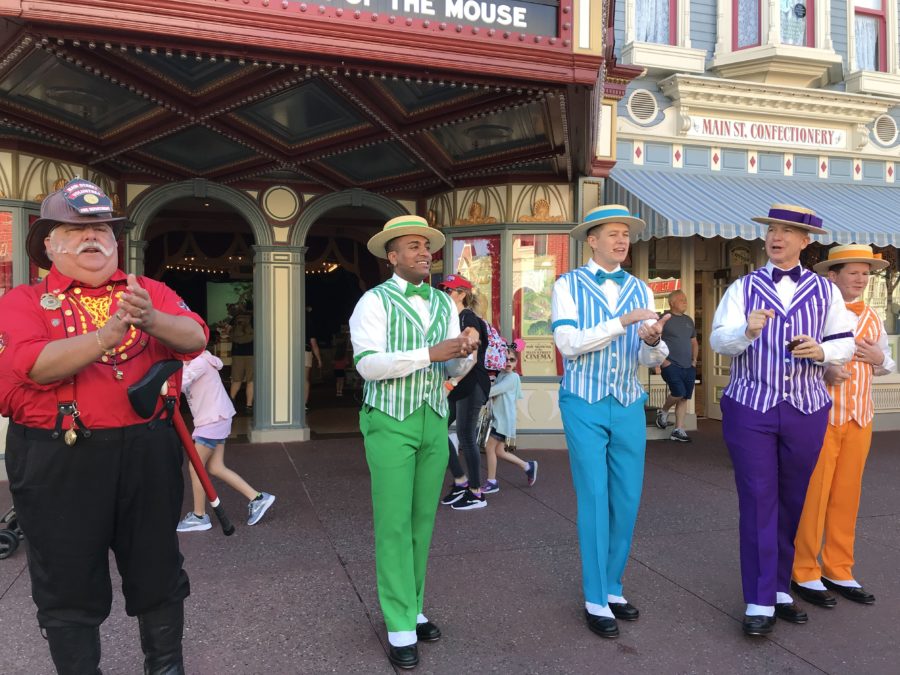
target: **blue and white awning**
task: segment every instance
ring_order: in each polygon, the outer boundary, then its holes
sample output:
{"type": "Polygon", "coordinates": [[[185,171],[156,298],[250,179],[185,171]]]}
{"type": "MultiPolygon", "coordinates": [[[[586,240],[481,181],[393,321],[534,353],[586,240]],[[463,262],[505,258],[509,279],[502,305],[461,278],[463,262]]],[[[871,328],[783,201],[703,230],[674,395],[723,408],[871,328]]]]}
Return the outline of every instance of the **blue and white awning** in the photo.
{"type": "Polygon", "coordinates": [[[799,179],[777,179],[748,176],[711,175],[680,171],[676,172],[614,167],[606,184],[605,202],[623,204],[646,221],[648,226],[640,235],[641,239],[692,236],[755,239],[763,239],[768,226],[751,221],[752,216],[765,216],[772,203],[798,204],[813,209],[822,219],[828,234],[813,236],[814,240],[823,243],[886,245],[900,246],[900,186],[840,183],[799,179]]]}

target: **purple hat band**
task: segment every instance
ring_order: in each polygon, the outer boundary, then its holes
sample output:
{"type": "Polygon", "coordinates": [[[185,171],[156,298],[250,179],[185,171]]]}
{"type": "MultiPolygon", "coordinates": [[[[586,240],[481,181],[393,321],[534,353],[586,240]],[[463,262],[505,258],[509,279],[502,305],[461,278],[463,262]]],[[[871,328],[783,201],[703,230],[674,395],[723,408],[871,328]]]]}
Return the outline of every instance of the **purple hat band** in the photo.
{"type": "Polygon", "coordinates": [[[799,224],[818,228],[822,228],[823,219],[810,213],[800,213],[795,211],[780,209],[770,209],[767,217],[792,222],[799,224]]]}

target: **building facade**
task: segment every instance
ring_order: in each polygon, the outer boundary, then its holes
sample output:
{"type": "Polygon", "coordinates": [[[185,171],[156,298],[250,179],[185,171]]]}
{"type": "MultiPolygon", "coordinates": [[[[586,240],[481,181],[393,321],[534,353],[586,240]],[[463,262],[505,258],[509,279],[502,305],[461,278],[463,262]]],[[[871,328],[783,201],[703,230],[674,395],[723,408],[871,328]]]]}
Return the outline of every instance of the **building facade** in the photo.
{"type": "Polygon", "coordinates": [[[616,149],[612,120],[626,85],[640,70],[605,59],[603,40],[614,20],[613,3],[599,0],[326,0],[315,4],[291,0],[160,0],[154,3],[0,0],[0,291],[44,274],[29,264],[22,243],[43,197],[76,175],[98,182],[133,223],[119,251],[126,271],[163,278],[223,331],[225,304],[252,303],[255,328],[256,398],[249,437],[254,441],[308,439],[303,352],[314,330],[308,309],[311,281],[338,268],[353,277],[357,295],[389,274],[365,253],[365,240],[390,217],[420,213],[448,233],[448,245],[435,261],[435,281],[450,270],[466,273],[478,283],[485,316],[509,337],[524,336],[529,343],[523,365],[526,394],[520,421],[535,443],[560,429],[555,393],[559,361],[549,334],[549,289],[556,275],[581,259],[565,232],[603,196],[591,182],[610,174],[616,149]],[[227,280],[235,296],[215,306],[209,288],[227,280]]]}
{"type": "MultiPolygon", "coordinates": [[[[716,305],[729,281],[766,262],[762,241],[765,229],[749,220],[775,203],[802,203],[821,215],[830,234],[814,237],[805,262],[812,264],[831,243],[872,243],[895,261],[900,238],[900,184],[895,176],[900,167],[900,21],[898,0],[621,0],[615,8],[614,59],[644,72],[630,83],[616,110],[615,167],[601,187],[604,200],[628,204],[651,224],[634,250],[633,267],[639,275],[686,290],[691,314],[696,317],[702,347],[698,413],[718,418],[718,399],[728,379],[728,360],[710,351],[707,339],[716,305]]],[[[876,380],[877,428],[896,428],[900,409],[900,375],[876,380]]],[[[896,333],[897,304],[891,295],[897,276],[896,264],[870,284],[870,300],[881,309],[890,333],[896,333]]],[[[660,397],[661,381],[650,377],[651,396],[660,397]]]]}

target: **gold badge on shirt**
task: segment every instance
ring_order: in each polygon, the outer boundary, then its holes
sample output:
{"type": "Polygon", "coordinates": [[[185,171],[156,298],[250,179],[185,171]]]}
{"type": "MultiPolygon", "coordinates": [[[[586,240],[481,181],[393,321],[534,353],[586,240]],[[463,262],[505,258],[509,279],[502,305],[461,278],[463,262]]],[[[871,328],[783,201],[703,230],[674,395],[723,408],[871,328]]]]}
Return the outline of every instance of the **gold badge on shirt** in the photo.
{"type": "Polygon", "coordinates": [[[57,295],[49,293],[45,293],[41,295],[40,302],[41,307],[47,310],[58,310],[61,306],[61,302],[57,295]]]}

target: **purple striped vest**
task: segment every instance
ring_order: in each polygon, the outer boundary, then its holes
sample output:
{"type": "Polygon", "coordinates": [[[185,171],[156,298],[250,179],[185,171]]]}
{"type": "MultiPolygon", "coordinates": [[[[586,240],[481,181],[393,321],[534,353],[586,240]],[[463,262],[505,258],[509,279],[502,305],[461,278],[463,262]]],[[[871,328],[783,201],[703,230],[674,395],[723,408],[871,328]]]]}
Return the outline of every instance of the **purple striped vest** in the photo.
{"type": "Polygon", "coordinates": [[[825,337],[824,332],[825,321],[833,290],[831,283],[818,275],[804,269],[789,307],[783,308],[774,284],[766,270],[762,268],[736,281],[743,284],[743,296],[747,314],[756,309],[772,309],[776,318],[768,320],[760,336],[742,353],[732,359],[730,381],[723,394],[755,411],[764,412],[784,401],[808,415],[831,403],[823,382],[824,367],[815,364],[812,360],[793,358],[787,348],[788,342],[796,335],[809,335],[821,343],[825,337]]]}

